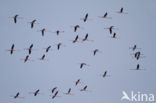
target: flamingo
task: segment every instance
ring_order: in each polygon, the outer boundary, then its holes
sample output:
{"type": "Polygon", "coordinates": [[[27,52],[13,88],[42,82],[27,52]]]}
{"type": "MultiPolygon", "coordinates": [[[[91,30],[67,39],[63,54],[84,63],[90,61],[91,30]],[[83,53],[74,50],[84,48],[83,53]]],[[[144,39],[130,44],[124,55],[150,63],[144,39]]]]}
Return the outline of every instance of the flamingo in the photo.
{"type": "Polygon", "coordinates": [[[94,57],[99,50],[97,49],[96,48],[93,52],[94,57]]]}
{"type": "Polygon", "coordinates": [[[120,10],[120,13],[123,13],[123,6],[120,10]]]}
{"type": "Polygon", "coordinates": [[[53,99],[57,96],[58,92],[57,90],[53,96],[52,95],[52,99],[53,99]]]}
{"type": "Polygon", "coordinates": [[[67,93],[64,94],[69,95],[71,94],[71,88],[69,88],[67,93]]]}
{"type": "Polygon", "coordinates": [[[106,18],[108,14],[107,12],[106,12],[103,17],[104,18],[106,18]]]}
{"type": "Polygon", "coordinates": [[[33,28],[35,23],[37,20],[36,19],[34,20],[31,22],[30,21],[31,25],[31,28],[33,28]]]}
{"type": "Polygon", "coordinates": [[[84,41],[88,40],[88,32],[83,40],[84,41]]]}
{"type": "Polygon", "coordinates": [[[123,7],[121,7],[120,11],[116,12],[118,13],[123,14],[128,14],[128,13],[123,11],[123,7]]]}
{"type": "Polygon", "coordinates": [[[116,38],[116,33],[114,33],[112,37],[112,38],[116,38]]]}
{"type": "Polygon", "coordinates": [[[136,70],[140,70],[140,66],[141,65],[137,64],[136,70]]]}
{"type": "Polygon", "coordinates": [[[75,25],[74,28],[74,32],[75,32],[78,30],[76,29],[81,27],[79,25],[75,25]]]}
{"type": "Polygon", "coordinates": [[[24,63],[28,61],[29,57],[29,55],[27,55],[24,60],[24,63]]]}
{"type": "Polygon", "coordinates": [[[63,31],[57,30],[55,33],[58,35],[61,33],[65,32],[63,31]]]}
{"type": "Polygon", "coordinates": [[[80,82],[80,79],[78,79],[75,83],[76,87],[80,82]]]}
{"type": "Polygon", "coordinates": [[[20,93],[19,92],[15,94],[17,95],[14,96],[15,99],[19,97],[20,93]]]}
{"type": "Polygon", "coordinates": [[[34,92],[34,96],[37,96],[37,93],[38,95],[40,90],[39,89],[34,92]]]}
{"type": "Polygon", "coordinates": [[[85,22],[87,21],[88,17],[88,13],[84,16],[86,17],[82,20],[85,22]]]}
{"type": "Polygon", "coordinates": [[[112,19],[112,17],[108,17],[108,13],[106,12],[103,16],[99,16],[100,18],[107,19],[112,19]]]}
{"type": "Polygon", "coordinates": [[[141,69],[139,64],[138,63],[135,69],[129,69],[132,70],[144,70],[146,69],[141,69]]]}
{"type": "Polygon", "coordinates": [[[80,68],[83,68],[84,65],[88,66],[87,65],[86,63],[81,63],[80,66],[80,68]]]}
{"type": "Polygon", "coordinates": [[[107,73],[107,71],[105,71],[103,75],[103,78],[106,77],[107,73]]]}
{"type": "Polygon", "coordinates": [[[48,52],[50,50],[51,46],[49,46],[46,48],[46,52],[48,52]]]}
{"type": "Polygon", "coordinates": [[[44,27],[41,31],[42,35],[43,36],[44,36],[46,29],[44,27]]]}
{"type": "Polygon", "coordinates": [[[54,92],[57,88],[58,87],[54,87],[51,91],[53,94],[54,92]]]}
{"type": "Polygon", "coordinates": [[[57,46],[58,51],[59,50],[61,45],[62,45],[62,43],[58,43],[57,46]]]}
{"type": "Polygon", "coordinates": [[[11,50],[6,50],[11,52],[10,53],[12,56],[13,52],[13,51],[16,51],[14,49],[15,45],[13,43],[10,49],[11,50]]]}
{"type": "Polygon", "coordinates": [[[80,90],[81,91],[86,91],[87,87],[87,84],[85,87],[80,90]]]}
{"type": "Polygon", "coordinates": [[[114,26],[111,26],[107,28],[103,28],[105,29],[109,29],[110,34],[112,34],[112,29],[115,29],[114,26]]]}
{"type": "Polygon", "coordinates": [[[73,43],[77,42],[78,40],[78,34],[73,41],[73,43]]]}
{"type": "Polygon", "coordinates": [[[134,51],[136,49],[136,45],[134,45],[132,49],[134,51]]]}
{"type": "Polygon", "coordinates": [[[134,54],[134,55],[137,60],[140,58],[141,52],[139,51],[134,54]]]}
{"type": "Polygon", "coordinates": [[[43,55],[40,59],[40,60],[44,60],[45,58],[45,54],[43,54],[43,55]]]}
{"type": "Polygon", "coordinates": [[[16,14],[13,18],[14,20],[15,25],[17,23],[17,19],[19,15],[16,14]]]}
{"type": "Polygon", "coordinates": [[[130,50],[131,48],[134,52],[136,49],[140,49],[142,48],[138,48],[136,44],[132,47],[129,47],[130,50]]]}
{"type": "Polygon", "coordinates": [[[28,49],[29,53],[30,54],[31,54],[33,46],[33,45],[32,43],[28,49]]]}

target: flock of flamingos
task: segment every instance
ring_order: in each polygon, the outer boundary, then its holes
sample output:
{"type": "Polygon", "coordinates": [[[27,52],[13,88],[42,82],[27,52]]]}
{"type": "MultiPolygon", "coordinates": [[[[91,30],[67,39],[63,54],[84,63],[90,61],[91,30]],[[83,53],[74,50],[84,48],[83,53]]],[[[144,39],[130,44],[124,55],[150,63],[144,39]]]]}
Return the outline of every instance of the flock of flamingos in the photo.
{"type": "MultiPolygon", "coordinates": [[[[138,45],[135,45],[128,48],[135,52],[131,55],[137,60],[138,60],[142,57],[143,54],[138,50],[141,49],[136,46],[138,45]]],[[[28,51],[28,56],[27,54],[23,60],[24,63],[26,63],[31,60],[30,57],[31,54],[33,50],[33,44],[31,44],[28,48],[24,49],[28,51]]],[[[111,26],[107,28],[103,28],[108,30],[112,39],[119,39],[115,32],[113,30],[117,28],[115,26],[111,26]]],[[[94,40],[89,40],[88,38],[89,34],[87,33],[83,39],[81,39],[80,40],[79,35],[75,35],[77,36],[72,40],[72,43],[75,43],[80,41],[84,42],[85,41],[91,41],[91,42],[94,40]]],[[[59,91],[58,87],[55,87],[51,89],[51,98],[53,99],[57,97],[59,97],[59,91]]],[[[15,44],[12,44],[11,48],[8,50],[6,51],[9,51],[12,56],[14,53],[14,52],[18,51],[15,46],[15,44]]],[[[37,20],[35,19],[30,22],[30,26],[32,30],[33,29],[37,23],[37,20]]],[[[107,11],[103,16],[99,16],[99,18],[106,19],[112,19],[112,17],[109,17],[107,11]]],[[[21,18],[20,17],[19,15],[15,15],[13,18],[14,23],[16,24],[20,21],[17,20],[21,18]]],[[[24,97],[21,97],[19,92],[18,92],[12,96],[11,97],[15,99],[22,98],[24,97]]],[[[86,14],[83,19],[82,17],[81,20],[83,20],[83,22],[87,22],[88,20],[89,15],[87,12],[86,14]]],[[[122,15],[123,14],[129,14],[122,9],[124,8],[121,8],[117,13],[122,15]]],[[[74,28],[73,32],[77,32],[78,29],[81,28],[80,25],[76,25],[72,27],[74,28]]],[[[90,66],[86,63],[82,62],[81,64],[80,62],[80,69],[85,68],[85,66],[90,66]]],[[[72,95],[72,88],[69,88],[66,93],[64,93],[62,94],[68,95],[72,95]]],[[[79,90],[83,92],[84,92],[88,91],[87,86],[88,88],[88,85],[84,85],[84,87],[79,90]]],[[[47,30],[45,29],[47,28],[44,28],[40,30],[42,36],[44,37],[47,30]]],[[[37,96],[39,93],[40,95],[40,89],[38,89],[35,91],[31,93],[35,96],[37,96]]],[[[105,78],[111,76],[109,75],[108,75],[107,71],[104,71],[103,75],[100,77],[105,78]]],[[[96,56],[97,53],[102,51],[98,50],[100,49],[94,49],[93,52],[93,56],[96,56]]],[[[130,70],[144,70],[142,67],[141,69],[139,64],[137,64],[136,68],[130,70]]],[[[57,50],[60,50],[61,46],[63,46],[63,44],[61,43],[59,43],[55,46],[57,46],[57,50]]],[[[81,84],[81,80],[79,79],[78,78],[75,82],[75,86],[79,85],[80,82],[81,84]]],[[[47,54],[50,50],[51,48],[50,44],[46,49],[45,47],[45,51],[47,54]]],[[[63,31],[58,30],[53,33],[56,33],[58,36],[61,33],[65,32],[63,31]]],[[[45,60],[46,56],[44,53],[40,58],[40,60],[45,60]]]]}

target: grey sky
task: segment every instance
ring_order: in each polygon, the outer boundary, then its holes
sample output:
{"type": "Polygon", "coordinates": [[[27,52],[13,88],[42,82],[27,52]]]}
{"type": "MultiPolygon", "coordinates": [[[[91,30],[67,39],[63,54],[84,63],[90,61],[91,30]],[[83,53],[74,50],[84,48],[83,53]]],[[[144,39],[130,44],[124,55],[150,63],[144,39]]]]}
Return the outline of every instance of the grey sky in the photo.
{"type": "Polygon", "coordinates": [[[156,16],[156,0],[96,0],[92,1],[88,0],[16,0],[0,0],[0,23],[1,27],[0,32],[1,37],[0,40],[0,66],[1,64],[0,73],[0,102],[7,103],[47,103],[51,102],[60,103],[64,102],[75,103],[100,103],[109,102],[107,103],[121,102],[122,91],[124,90],[128,92],[132,91],[146,93],[152,93],[156,95],[156,89],[155,82],[156,74],[155,58],[156,48],[154,44],[156,44],[155,40],[156,36],[156,24],[155,20],[156,16]],[[134,59],[130,54],[134,52],[128,48],[135,44],[141,48],[141,53],[143,53],[145,57],[138,60],[134,59]],[[30,59],[35,60],[24,63],[21,59],[25,57],[29,52],[22,49],[27,48],[33,43],[35,49],[30,56],[30,59]],[[78,34],[80,38],[83,38],[87,32],[90,40],[94,40],[94,42],[80,42],[73,44],[72,41],[78,34]],[[119,39],[114,39],[110,38],[109,30],[103,29],[112,25],[116,26],[118,29],[112,31],[116,32],[119,39]],[[43,28],[45,28],[53,32],[59,29],[66,31],[58,36],[54,33],[46,32],[44,37],[42,37],[40,32],[37,32],[43,28]],[[50,89],[56,86],[59,88],[59,92],[60,98],[51,99],[50,94],[50,89]],[[12,56],[6,50],[10,48],[13,43],[15,44],[15,49],[20,51],[15,51],[12,56]],[[128,69],[135,69],[138,62],[141,67],[147,69],[144,71],[132,71],[128,69]],[[18,15],[24,19],[18,19],[17,24],[14,24],[12,17],[16,14],[20,14],[18,15]],[[14,99],[10,96],[15,95],[18,91],[25,99],[14,99]],[[86,67],[81,70],[78,65],[82,62],[87,62],[90,66],[86,67]],[[112,16],[112,19],[106,19],[98,18],[98,16],[103,16],[105,12],[108,12],[108,16],[112,16]],[[41,94],[36,97],[28,93],[34,91],[40,89],[41,94]],[[29,22],[36,19],[39,24],[36,24],[31,30],[29,22]],[[111,77],[103,78],[100,76],[106,69],[111,77]],[[76,25],[78,24],[83,27],[75,33],[72,26],[76,25]],[[71,86],[73,95],[69,96],[63,95],[71,86]],[[62,42],[65,46],[58,51],[55,44],[62,42]],[[84,23],[80,18],[84,17],[87,12],[89,15],[88,21],[84,23]],[[86,85],[88,85],[87,89],[91,92],[80,92],[79,90],[86,85]],[[127,14],[121,14],[116,13],[122,6],[127,14]],[[81,84],[75,87],[74,83],[79,77],[82,81],[81,84]],[[99,49],[103,53],[98,53],[94,57],[92,51],[95,49],[99,49]],[[45,53],[44,49],[50,45],[52,46],[52,51],[45,53]],[[47,61],[37,60],[44,54],[46,54],[47,61]]]}

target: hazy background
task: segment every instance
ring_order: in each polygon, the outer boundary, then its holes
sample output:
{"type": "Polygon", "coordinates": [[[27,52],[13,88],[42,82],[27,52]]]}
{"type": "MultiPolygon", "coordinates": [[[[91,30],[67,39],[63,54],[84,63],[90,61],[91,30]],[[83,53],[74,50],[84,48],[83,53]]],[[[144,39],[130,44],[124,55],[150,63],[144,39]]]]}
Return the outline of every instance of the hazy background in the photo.
{"type": "Polygon", "coordinates": [[[134,92],[149,93],[156,94],[156,87],[155,83],[156,73],[155,57],[156,49],[155,42],[156,34],[156,21],[155,23],[156,15],[156,0],[86,0],[0,0],[0,56],[0,102],[7,103],[48,103],[52,102],[59,103],[104,103],[125,102],[120,100],[122,95],[122,91],[125,90],[128,94],[133,90],[134,92]],[[141,49],[135,51],[140,51],[146,57],[137,60],[132,57],[133,51],[128,48],[135,44],[141,49]],[[24,62],[22,59],[29,53],[23,49],[28,47],[33,43],[35,49],[30,56],[33,61],[24,62]],[[78,35],[83,39],[86,33],[90,34],[88,39],[95,41],[93,42],[81,42],[73,44],[71,41],[78,35]],[[116,26],[118,29],[112,32],[116,32],[119,39],[114,39],[110,38],[109,30],[103,29],[112,25],[116,26]],[[43,28],[45,28],[53,32],[59,29],[66,31],[58,36],[54,33],[46,32],[44,37],[42,37],[40,32],[37,32],[43,28]],[[50,89],[56,86],[59,88],[59,94],[60,98],[51,99],[50,93],[51,95],[50,89]],[[15,51],[12,56],[6,50],[10,48],[13,43],[15,44],[15,49],[20,51],[15,51]],[[132,71],[128,69],[135,69],[138,62],[145,71],[132,71]],[[108,12],[108,16],[112,16],[112,19],[106,19],[98,18],[98,16],[103,16],[105,12],[108,12]],[[20,14],[18,15],[24,19],[18,19],[15,25],[12,18],[15,14],[20,14]],[[69,87],[73,88],[71,92],[75,95],[69,96],[62,94],[67,91],[69,87]],[[85,62],[91,66],[81,69],[79,67],[79,63],[85,62]],[[72,26],[77,25],[78,24],[84,28],[79,30],[75,33],[72,26]],[[18,92],[20,92],[20,96],[24,97],[24,99],[15,99],[11,97],[18,92]],[[39,24],[36,24],[31,30],[29,22],[36,19],[39,24]],[[62,42],[65,46],[58,51],[55,44],[62,42]],[[39,88],[41,93],[36,97],[29,93],[37,90],[39,88]],[[89,15],[88,21],[84,23],[80,18],[84,17],[87,12],[89,15]],[[115,13],[123,7],[125,12],[128,12],[128,15],[115,13]],[[103,78],[101,76],[106,69],[111,77],[103,78]],[[86,85],[88,85],[87,89],[91,92],[81,92],[78,91],[86,85]],[[92,51],[95,49],[99,49],[103,53],[98,53],[94,57],[92,51]],[[75,87],[74,83],[79,77],[82,81],[82,83],[75,87]],[[50,44],[53,50],[46,53],[43,48],[47,48],[50,44]],[[37,60],[44,54],[46,54],[46,60],[44,61],[37,60]]]}

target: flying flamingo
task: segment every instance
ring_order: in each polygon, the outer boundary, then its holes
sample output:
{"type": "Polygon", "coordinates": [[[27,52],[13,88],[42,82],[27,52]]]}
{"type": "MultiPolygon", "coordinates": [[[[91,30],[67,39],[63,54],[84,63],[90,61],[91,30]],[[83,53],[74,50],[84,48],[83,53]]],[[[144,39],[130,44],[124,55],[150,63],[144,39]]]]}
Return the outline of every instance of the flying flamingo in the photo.
{"type": "Polygon", "coordinates": [[[27,55],[24,60],[24,63],[28,61],[29,59],[29,55],[27,55]]]}
{"type": "Polygon", "coordinates": [[[83,19],[82,17],[82,19],[85,23],[86,22],[88,18],[88,12],[83,19]]]}
{"type": "Polygon", "coordinates": [[[108,17],[108,13],[107,12],[102,16],[98,16],[101,18],[113,19],[110,17],[108,17]]]}
{"type": "Polygon", "coordinates": [[[105,71],[103,75],[103,78],[105,78],[107,74],[107,71],[105,71]]]}
{"type": "Polygon", "coordinates": [[[78,34],[73,41],[73,43],[76,43],[78,40],[78,34]]]}
{"type": "Polygon", "coordinates": [[[18,91],[15,96],[10,96],[13,97],[14,99],[21,98],[25,98],[23,97],[18,96],[20,95],[20,94],[18,91]]]}
{"type": "Polygon", "coordinates": [[[54,87],[51,91],[53,94],[54,92],[57,88],[58,87],[54,87]]]}
{"type": "Polygon", "coordinates": [[[65,93],[63,94],[70,95],[71,95],[71,88],[69,88],[67,93],[65,93]]]}
{"type": "Polygon", "coordinates": [[[93,52],[94,57],[98,51],[99,53],[99,49],[95,49],[93,52]]]}
{"type": "Polygon", "coordinates": [[[75,25],[74,28],[74,32],[76,32],[79,27],[80,29],[80,26],[79,25],[75,25]]]}
{"type": "Polygon", "coordinates": [[[58,92],[57,90],[53,96],[52,95],[52,99],[53,99],[57,96],[58,92]]]}
{"type": "Polygon", "coordinates": [[[31,28],[33,28],[35,23],[37,20],[36,19],[30,22],[31,26],[31,28]]]}
{"type": "Polygon", "coordinates": [[[40,30],[43,37],[45,34],[46,29],[44,27],[42,30],[40,30]]]}
{"type": "Polygon", "coordinates": [[[123,7],[119,10],[121,11],[117,11],[117,13],[122,14],[128,14],[128,13],[123,11],[123,7]]]}
{"type": "Polygon", "coordinates": [[[80,63],[80,68],[83,68],[83,66],[90,66],[88,64],[84,63],[80,63]]]}
{"type": "Polygon", "coordinates": [[[19,15],[16,14],[13,18],[14,19],[14,23],[17,23],[17,19],[19,15]]]}
{"type": "Polygon", "coordinates": [[[85,87],[80,90],[81,91],[86,91],[88,86],[86,85],[85,87]]]}
{"type": "Polygon", "coordinates": [[[20,93],[18,92],[14,97],[15,99],[19,97],[20,93]]]}
{"type": "Polygon", "coordinates": [[[37,96],[38,95],[40,90],[38,89],[34,92],[29,92],[35,96],[37,96]]]}
{"type": "Polygon", "coordinates": [[[39,59],[41,60],[45,60],[45,54],[43,54],[43,56],[39,59]]]}
{"type": "Polygon", "coordinates": [[[59,50],[61,45],[62,45],[62,43],[58,43],[57,46],[58,51],[59,50]]]}
{"type": "Polygon", "coordinates": [[[50,50],[51,46],[49,46],[46,48],[46,52],[48,52],[50,50]]]}
{"type": "Polygon", "coordinates": [[[76,87],[80,82],[80,79],[78,79],[75,83],[76,87]]]}
{"type": "Polygon", "coordinates": [[[11,47],[9,50],[6,51],[10,51],[11,56],[15,50],[14,51],[15,45],[13,43],[11,47]]]}
{"type": "Polygon", "coordinates": [[[33,46],[33,45],[32,43],[28,49],[27,47],[27,49],[29,53],[30,54],[31,54],[33,46]]]}
{"type": "Polygon", "coordinates": [[[115,29],[114,26],[111,26],[107,28],[103,28],[105,29],[109,29],[110,34],[112,34],[112,29],[115,29]]]}
{"type": "Polygon", "coordinates": [[[56,33],[58,35],[61,33],[65,32],[63,31],[57,30],[53,33],[56,33]]]}

